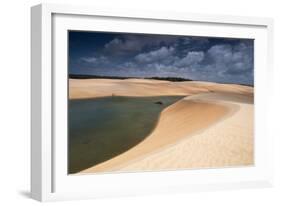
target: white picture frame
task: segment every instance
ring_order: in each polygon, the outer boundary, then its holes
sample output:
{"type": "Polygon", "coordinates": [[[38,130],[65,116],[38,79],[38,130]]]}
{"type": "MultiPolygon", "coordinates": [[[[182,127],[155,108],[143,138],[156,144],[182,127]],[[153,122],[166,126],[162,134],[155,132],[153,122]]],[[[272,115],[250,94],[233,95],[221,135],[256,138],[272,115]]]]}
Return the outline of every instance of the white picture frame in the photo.
{"type": "Polygon", "coordinates": [[[233,189],[259,187],[269,187],[273,185],[273,162],[272,157],[273,137],[270,131],[266,109],[270,108],[271,102],[270,90],[273,73],[273,23],[272,19],[267,18],[193,14],[185,13],[164,13],[144,11],[135,11],[123,9],[103,8],[49,4],[41,4],[31,8],[31,42],[32,58],[31,62],[32,80],[31,90],[32,95],[31,104],[32,111],[31,148],[31,198],[41,201],[76,199],[157,193],[163,193],[186,192],[233,189]],[[255,163],[254,167],[189,170],[158,172],[130,173],[74,176],[70,177],[66,174],[65,143],[65,138],[59,138],[66,135],[66,128],[58,126],[64,124],[67,112],[56,109],[64,107],[67,96],[66,69],[56,69],[67,67],[66,36],[66,31],[70,29],[85,30],[118,31],[126,31],[159,33],[152,26],[156,23],[162,25],[160,33],[172,34],[186,34],[187,25],[191,27],[195,35],[208,36],[240,37],[257,39],[257,47],[255,47],[255,163]],[[171,30],[164,29],[165,25],[171,26],[171,30]],[[119,25],[115,26],[117,20],[119,25]]]}

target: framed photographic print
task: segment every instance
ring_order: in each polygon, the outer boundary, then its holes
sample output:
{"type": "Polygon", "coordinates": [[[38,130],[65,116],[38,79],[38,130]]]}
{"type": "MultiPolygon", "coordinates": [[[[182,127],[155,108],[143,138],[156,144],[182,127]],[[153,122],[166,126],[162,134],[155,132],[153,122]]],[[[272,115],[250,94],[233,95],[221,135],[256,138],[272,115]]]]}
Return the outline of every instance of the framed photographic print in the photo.
{"type": "Polygon", "coordinates": [[[142,11],[107,9],[47,4],[32,7],[32,149],[31,154],[32,170],[31,193],[33,198],[42,201],[116,196],[155,193],[164,193],[272,186],[272,136],[269,129],[266,110],[270,107],[270,81],[272,77],[272,20],[267,18],[205,15],[178,13],[154,13],[142,11]]]}

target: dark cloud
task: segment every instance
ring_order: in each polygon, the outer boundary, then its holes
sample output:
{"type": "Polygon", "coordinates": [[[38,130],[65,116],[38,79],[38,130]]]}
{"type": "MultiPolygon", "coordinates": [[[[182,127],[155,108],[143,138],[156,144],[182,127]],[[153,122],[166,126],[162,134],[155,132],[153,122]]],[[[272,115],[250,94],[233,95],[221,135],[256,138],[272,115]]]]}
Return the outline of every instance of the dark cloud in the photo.
{"type": "MultiPolygon", "coordinates": [[[[241,39],[216,38],[200,37],[191,37],[160,35],[128,34],[116,34],[100,33],[91,33],[93,42],[97,37],[99,41],[98,46],[92,46],[92,49],[88,48],[85,42],[79,51],[74,52],[75,46],[71,45],[72,40],[77,46],[77,39],[70,39],[70,71],[74,73],[84,73],[100,75],[133,76],[141,77],[158,76],[166,76],[183,77],[196,80],[249,84],[253,84],[253,51],[254,49],[253,40],[241,39]],[[87,50],[86,56],[84,50],[87,50]],[[71,56],[72,52],[76,54],[71,56]]],[[[87,36],[88,41],[90,36],[87,36]]]]}
{"type": "Polygon", "coordinates": [[[178,37],[172,36],[165,36],[145,35],[141,34],[137,35],[125,34],[122,35],[120,34],[109,42],[105,44],[104,48],[106,52],[110,53],[114,55],[125,55],[129,53],[127,52],[134,52],[132,53],[143,51],[141,50],[152,48],[156,46],[161,46],[168,45],[177,41],[178,37]]]}

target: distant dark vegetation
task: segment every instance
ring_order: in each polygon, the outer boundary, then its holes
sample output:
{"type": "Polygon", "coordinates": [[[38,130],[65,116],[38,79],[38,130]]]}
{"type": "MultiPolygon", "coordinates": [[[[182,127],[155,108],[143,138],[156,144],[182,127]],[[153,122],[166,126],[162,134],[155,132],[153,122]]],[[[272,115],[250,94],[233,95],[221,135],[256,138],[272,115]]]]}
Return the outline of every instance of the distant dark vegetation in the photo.
{"type": "Polygon", "coordinates": [[[148,77],[150,78],[144,78],[147,79],[164,80],[169,81],[175,82],[186,81],[192,81],[194,80],[188,79],[177,77],[148,77]]]}
{"type": "Polygon", "coordinates": [[[240,83],[239,85],[245,86],[254,87],[254,85],[252,84],[246,84],[240,83]]]}
{"type": "Polygon", "coordinates": [[[192,81],[191,79],[187,79],[178,77],[142,77],[144,78],[136,77],[127,77],[109,76],[92,75],[76,74],[69,74],[69,78],[76,79],[133,79],[146,79],[163,80],[175,82],[186,81],[192,81]]]}

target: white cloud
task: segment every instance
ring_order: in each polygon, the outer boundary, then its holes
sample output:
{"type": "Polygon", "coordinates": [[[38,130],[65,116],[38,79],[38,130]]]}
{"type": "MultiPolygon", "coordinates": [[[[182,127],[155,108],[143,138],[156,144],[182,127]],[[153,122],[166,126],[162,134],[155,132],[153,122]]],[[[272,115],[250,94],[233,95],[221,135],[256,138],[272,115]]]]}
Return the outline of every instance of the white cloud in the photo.
{"type": "Polygon", "coordinates": [[[93,56],[91,57],[84,57],[80,58],[80,60],[86,62],[86,63],[97,64],[103,64],[108,63],[108,61],[107,57],[103,56],[97,57],[93,56]]]}
{"type": "Polygon", "coordinates": [[[130,61],[131,62],[126,62],[121,65],[120,67],[125,68],[134,68],[138,66],[134,63],[130,61]]]}
{"type": "Polygon", "coordinates": [[[95,57],[82,57],[81,60],[88,63],[96,63],[97,62],[97,58],[95,57]]]}
{"type": "Polygon", "coordinates": [[[109,48],[117,46],[124,43],[123,42],[122,40],[118,38],[114,38],[112,41],[108,42],[105,46],[105,48],[109,48]]]}
{"type": "Polygon", "coordinates": [[[113,40],[109,42],[104,46],[107,51],[116,52],[115,54],[122,54],[123,52],[132,51],[140,51],[141,49],[141,48],[138,41],[132,41],[125,39],[124,40],[119,38],[114,38],[113,40]]]}
{"type": "Polygon", "coordinates": [[[224,45],[216,45],[211,47],[207,52],[207,54],[211,56],[215,62],[219,63],[228,62],[232,59],[232,47],[230,45],[226,44],[224,45]]]}
{"type": "Polygon", "coordinates": [[[206,67],[206,68],[211,70],[215,72],[215,71],[220,72],[220,75],[226,75],[230,74],[235,75],[241,75],[239,74],[245,75],[245,73],[250,72],[253,68],[253,56],[252,49],[251,47],[244,44],[245,43],[241,43],[233,47],[230,45],[225,44],[223,45],[216,45],[212,47],[207,51],[207,56],[208,54],[211,58],[213,62],[206,67]]]}
{"type": "Polygon", "coordinates": [[[188,52],[186,56],[180,59],[174,63],[175,66],[180,67],[191,66],[199,63],[203,60],[205,55],[204,56],[204,52],[200,51],[200,52],[191,51],[193,52],[188,52]]]}
{"type": "Polygon", "coordinates": [[[135,56],[135,60],[140,63],[149,63],[157,61],[162,60],[165,58],[171,57],[173,53],[176,50],[172,47],[164,47],[164,46],[160,48],[161,49],[150,51],[150,52],[138,54],[139,55],[135,56]]]}

